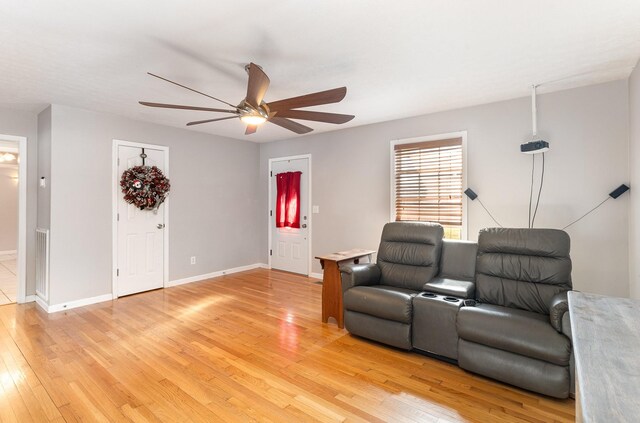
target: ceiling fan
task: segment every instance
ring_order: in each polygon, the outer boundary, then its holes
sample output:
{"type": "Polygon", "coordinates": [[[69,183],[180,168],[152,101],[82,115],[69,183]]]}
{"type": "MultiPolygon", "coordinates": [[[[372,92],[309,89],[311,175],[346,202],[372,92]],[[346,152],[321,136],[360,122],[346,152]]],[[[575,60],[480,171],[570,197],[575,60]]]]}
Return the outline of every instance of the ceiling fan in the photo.
{"type": "Polygon", "coordinates": [[[247,125],[245,135],[255,133],[259,125],[265,122],[269,122],[299,134],[310,133],[314,129],[289,119],[305,120],[338,124],[346,123],[355,117],[350,115],[302,110],[297,109],[307,107],[335,103],[339,102],[345,97],[347,89],[343,87],[267,103],[262,101],[269,86],[270,80],[261,68],[253,62],[244,67],[248,74],[247,96],[237,106],[165,78],[151,73],[149,75],[205,96],[230,106],[233,109],[223,109],[181,105],[158,103],[140,101],[139,103],[145,106],[163,108],[204,111],[233,114],[231,116],[188,122],[187,126],[237,118],[247,125]]]}

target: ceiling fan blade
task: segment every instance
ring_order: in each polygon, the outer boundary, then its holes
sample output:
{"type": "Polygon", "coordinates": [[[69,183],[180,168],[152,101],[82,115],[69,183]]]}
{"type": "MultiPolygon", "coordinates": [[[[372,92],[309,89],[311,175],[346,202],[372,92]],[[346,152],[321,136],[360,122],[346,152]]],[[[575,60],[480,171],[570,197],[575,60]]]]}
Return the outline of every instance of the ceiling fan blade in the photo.
{"type": "Polygon", "coordinates": [[[237,118],[237,116],[232,116],[228,117],[218,118],[205,120],[197,121],[190,122],[185,125],[190,126],[212,122],[225,120],[237,118]]]}
{"type": "Polygon", "coordinates": [[[342,124],[351,121],[355,116],[351,115],[330,113],[312,111],[298,110],[286,110],[282,111],[278,111],[276,116],[284,118],[307,120],[321,122],[336,124],[342,124]]]}
{"type": "Polygon", "coordinates": [[[202,95],[228,105],[231,107],[236,108],[236,106],[232,104],[217,98],[196,90],[183,85],[165,78],[154,74],[149,72],[147,72],[148,74],[152,76],[170,83],[181,87],[191,91],[202,95]]]}
{"type": "Polygon", "coordinates": [[[268,77],[260,67],[254,63],[250,63],[248,67],[249,76],[248,83],[246,101],[248,103],[256,109],[260,105],[269,86],[270,81],[268,77]]]}
{"type": "Polygon", "coordinates": [[[247,125],[245,133],[245,135],[249,135],[255,133],[257,130],[257,125],[247,125]]]}
{"type": "Polygon", "coordinates": [[[304,134],[313,131],[313,129],[304,125],[298,123],[285,118],[274,116],[267,121],[299,134],[304,134]]]}
{"type": "Polygon", "coordinates": [[[279,112],[285,110],[340,102],[345,96],[347,91],[346,87],[342,87],[329,90],[300,96],[268,103],[267,104],[270,110],[279,112]]]}
{"type": "Polygon", "coordinates": [[[177,109],[187,110],[208,111],[213,112],[232,113],[236,114],[239,113],[235,110],[222,109],[202,107],[170,104],[158,103],[140,101],[139,104],[150,107],[162,108],[177,109]]]}

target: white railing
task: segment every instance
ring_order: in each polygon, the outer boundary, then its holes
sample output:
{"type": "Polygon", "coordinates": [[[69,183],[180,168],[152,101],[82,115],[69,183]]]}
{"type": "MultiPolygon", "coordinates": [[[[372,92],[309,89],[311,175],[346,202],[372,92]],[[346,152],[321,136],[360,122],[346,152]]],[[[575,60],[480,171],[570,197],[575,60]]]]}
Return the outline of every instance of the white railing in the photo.
{"type": "Polygon", "coordinates": [[[49,230],[38,228],[36,231],[36,295],[46,302],[48,301],[49,289],[49,230]]]}

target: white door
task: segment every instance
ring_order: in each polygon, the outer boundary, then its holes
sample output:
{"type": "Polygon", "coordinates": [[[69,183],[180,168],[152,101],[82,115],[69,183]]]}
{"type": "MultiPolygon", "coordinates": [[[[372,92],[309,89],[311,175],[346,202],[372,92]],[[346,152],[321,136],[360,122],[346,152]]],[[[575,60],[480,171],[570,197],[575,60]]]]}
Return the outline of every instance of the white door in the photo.
{"type": "MultiPolygon", "coordinates": [[[[126,203],[121,192],[118,187],[117,248],[117,289],[116,293],[118,297],[164,287],[164,224],[165,204],[161,205],[156,211],[141,210],[131,204],[126,203]]],[[[142,165],[142,148],[118,145],[118,181],[124,171],[133,166],[142,165]]],[[[156,166],[165,173],[164,151],[145,148],[145,165],[156,166]]]]}
{"type": "Polygon", "coordinates": [[[304,158],[297,159],[272,161],[271,168],[271,195],[270,204],[271,214],[270,221],[272,238],[271,243],[271,268],[307,275],[309,274],[309,212],[308,208],[310,191],[309,182],[309,158],[304,158]],[[276,228],[276,212],[275,207],[277,196],[277,174],[285,172],[294,172],[297,171],[302,172],[300,182],[300,228],[276,228]]]}

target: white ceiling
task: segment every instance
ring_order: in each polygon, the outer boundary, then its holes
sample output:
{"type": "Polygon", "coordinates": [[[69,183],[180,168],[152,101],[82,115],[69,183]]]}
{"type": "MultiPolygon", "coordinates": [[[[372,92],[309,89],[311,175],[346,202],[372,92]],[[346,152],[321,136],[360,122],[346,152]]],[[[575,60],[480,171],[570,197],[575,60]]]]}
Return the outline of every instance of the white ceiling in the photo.
{"type": "MultiPolygon", "coordinates": [[[[206,112],[152,109],[137,105],[139,100],[215,107],[226,106],[146,75],[148,70],[236,104],[246,96],[245,64],[252,61],[262,66],[272,81],[266,102],[346,85],[348,95],[341,103],[312,109],[357,115],[354,120],[342,126],[309,122],[315,133],[529,95],[529,85],[577,74],[581,75],[541,87],[540,92],[551,91],[627,77],[640,56],[640,0],[525,0],[441,1],[409,0],[242,1],[62,0],[51,1],[7,0],[0,1],[0,105],[37,112],[51,102],[180,127],[188,121],[215,117],[206,112]]],[[[192,130],[261,142],[296,137],[294,133],[267,123],[255,134],[245,137],[243,125],[236,119],[197,126],[192,130]]]]}

